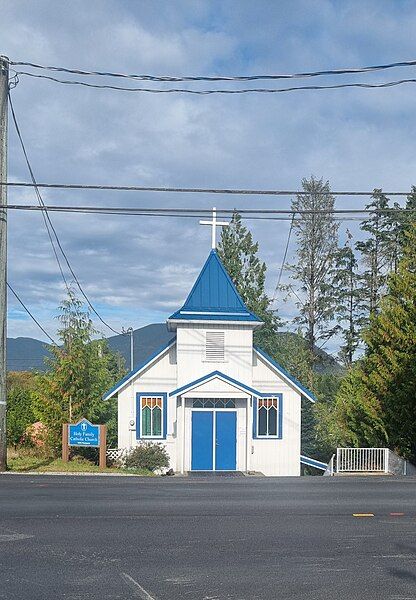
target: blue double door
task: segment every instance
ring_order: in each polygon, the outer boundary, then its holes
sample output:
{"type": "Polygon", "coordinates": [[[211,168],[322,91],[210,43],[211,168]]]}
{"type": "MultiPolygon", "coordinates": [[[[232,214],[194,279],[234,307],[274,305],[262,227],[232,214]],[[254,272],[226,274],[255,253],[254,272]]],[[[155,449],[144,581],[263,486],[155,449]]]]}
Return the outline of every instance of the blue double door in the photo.
{"type": "Polygon", "coordinates": [[[218,411],[200,410],[192,410],[192,448],[191,469],[197,471],[208,471],[212,470],[227,471],[236,470],[236,411],[230,410],[218,411]]]}

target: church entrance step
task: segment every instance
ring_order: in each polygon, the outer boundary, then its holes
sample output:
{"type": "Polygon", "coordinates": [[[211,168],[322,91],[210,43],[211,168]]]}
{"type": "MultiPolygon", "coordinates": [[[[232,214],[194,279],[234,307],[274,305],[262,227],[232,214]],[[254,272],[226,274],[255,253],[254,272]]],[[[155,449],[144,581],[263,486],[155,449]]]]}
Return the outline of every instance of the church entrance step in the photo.
{"type": "Polygon", "coordinates": [[[192,471],[188,472],[188,477],[242,477],[244,476],[243,472],[237,471],[192,471]]]}

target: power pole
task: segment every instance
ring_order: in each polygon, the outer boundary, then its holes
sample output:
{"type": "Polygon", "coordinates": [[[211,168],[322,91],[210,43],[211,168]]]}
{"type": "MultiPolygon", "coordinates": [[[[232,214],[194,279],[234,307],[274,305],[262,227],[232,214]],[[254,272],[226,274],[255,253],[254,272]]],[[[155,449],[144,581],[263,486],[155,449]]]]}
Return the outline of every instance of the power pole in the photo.
{"type": "MultiPolygon", "coordinates": [[[[6,285],[7,267],[7,210],[5,207],[7,203],[7,186],[1,184],[0,189],[0,471],[5,471],[7,466],[6,408],[6,350],[7,332],[6,328],[7,324],[7,289],[6,285]]],[[[0,59],[0,182],[7,182],[7,133],[8,111],[9,69],[9,59],[1,54],[0,59]]]]}
{"type": "Polygon", "coordinates": [[[134,331],[132,327],[129,327],[126,331],[123,326],[122,333],[124,335],[130,335],[130,370],[132,371],[134,367],[134,341],[133,334],[134,336],[134,331]]]}

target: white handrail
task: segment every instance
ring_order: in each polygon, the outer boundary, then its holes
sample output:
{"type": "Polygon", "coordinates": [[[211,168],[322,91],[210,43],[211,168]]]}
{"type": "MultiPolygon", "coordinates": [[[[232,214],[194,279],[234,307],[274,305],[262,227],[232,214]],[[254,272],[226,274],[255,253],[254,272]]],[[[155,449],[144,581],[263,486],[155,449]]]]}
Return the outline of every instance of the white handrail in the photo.
{"type": "Polygon", "coordinates": [[[387,448],[337,448],[336,472],[389,472],[389,467],[388,463],[389,451],[387,448]]]}

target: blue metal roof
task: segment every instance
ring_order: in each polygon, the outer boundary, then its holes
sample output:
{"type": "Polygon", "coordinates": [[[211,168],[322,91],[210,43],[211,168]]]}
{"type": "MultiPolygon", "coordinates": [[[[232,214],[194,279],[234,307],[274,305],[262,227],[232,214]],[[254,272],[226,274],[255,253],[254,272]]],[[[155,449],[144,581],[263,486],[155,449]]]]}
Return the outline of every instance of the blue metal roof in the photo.
{"type": "Polygon", "coordinates": [[[168,320],[209,320],[262,322],[259,318],[248,310],[215,250],[212,250],[182,308],[170,316],[168,320]]]}

